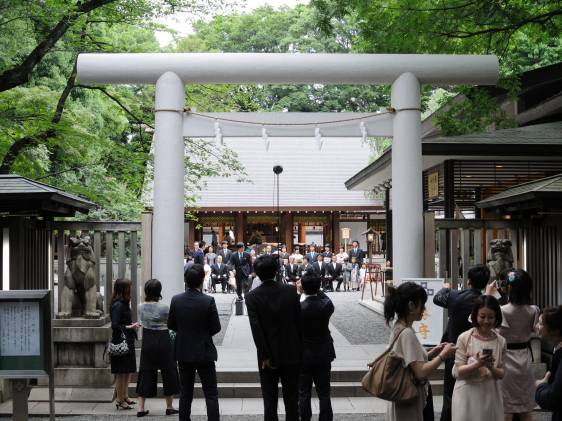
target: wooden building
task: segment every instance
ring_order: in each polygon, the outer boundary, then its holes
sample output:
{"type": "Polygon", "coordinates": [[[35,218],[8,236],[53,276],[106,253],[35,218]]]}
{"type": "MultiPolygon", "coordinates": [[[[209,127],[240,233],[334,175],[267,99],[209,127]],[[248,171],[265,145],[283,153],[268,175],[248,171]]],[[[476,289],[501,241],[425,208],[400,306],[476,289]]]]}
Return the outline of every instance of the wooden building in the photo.
{"type": "Polygon", "coordinates": [[[333,248],[357,238],[366,249],[366,240],[360,235],[371,226],[380,231],[384,231],[383,203],[382,198],[360,192],[346,190],[343,181],[369,163],[370,147],[358,138],[325,138],[320,145],[315,139],[287,138],[271,138],[267,151],[262,138],[225,138],[226,145],[235,151],[247,174],[247,181],[241,181],[236,176],[206,178],[200,191],[191,193],[197,195],[197,207],[189,210],[198,220],[194,222],[186,222],[185,242],[188,246],[195,240],[203,240],[208,244],[212,242],[214,232],[219,243],[232,230],[236,241],[249,242],[259,231],[264,242],[276,243],[280,240],[292,251],[293,245],[314,243],[319,245],[330,244],[333,248]],[[276,190],[273,169],[274,165],[282,165],[283,171],[279,177],[279,218],[277,212],[276,190]],[[349,228],[349,240],[342,239],[342,228],[349,228]]]}
{"type": "Polygon", "coordinates": [[[84,199],[53,187],[21,176],[10,174],[0,174],[0,230],[3,245],[0,249],[0,276],[2,289],[48,289],[53,286],[48,284],[52,277],[53,246],[52,235],[52,223],[54,217],[72,217],[77,212],[87,213],[91,209],[96,208],[95,204],[84,199]]]}

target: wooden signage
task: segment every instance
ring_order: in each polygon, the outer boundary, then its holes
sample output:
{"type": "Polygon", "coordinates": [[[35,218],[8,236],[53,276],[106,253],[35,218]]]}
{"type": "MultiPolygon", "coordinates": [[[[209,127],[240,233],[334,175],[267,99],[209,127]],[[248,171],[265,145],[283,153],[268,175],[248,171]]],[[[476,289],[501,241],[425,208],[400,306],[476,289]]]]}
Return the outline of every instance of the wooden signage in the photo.
{"type": "Polygon", "coordinates": [[[428,197],[431,199],[435,198],[439,196],[439,172],[435,172],[428,175],[428,197]]]}
{"type": "Polygon", "coordinates": [[[350,228],[349,228],[345,227],[347,228],[342,228],[342,237],[343,239],[348,240],[350,237],[350,228]]]}

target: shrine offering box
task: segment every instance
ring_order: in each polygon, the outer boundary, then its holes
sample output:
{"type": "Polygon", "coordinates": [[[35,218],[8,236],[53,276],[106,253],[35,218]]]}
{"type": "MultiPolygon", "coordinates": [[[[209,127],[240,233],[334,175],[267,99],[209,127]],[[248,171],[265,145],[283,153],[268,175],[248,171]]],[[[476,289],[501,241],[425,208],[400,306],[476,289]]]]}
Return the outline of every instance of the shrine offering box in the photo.
{"type": "Polygon", "coordinates": [[[16,290],[12,291],[0,291],[0,378],[37,378],[47,376],[52,372],[52,344],[51,325],[52,311],[51,292],[47,290],[16,290]]]}

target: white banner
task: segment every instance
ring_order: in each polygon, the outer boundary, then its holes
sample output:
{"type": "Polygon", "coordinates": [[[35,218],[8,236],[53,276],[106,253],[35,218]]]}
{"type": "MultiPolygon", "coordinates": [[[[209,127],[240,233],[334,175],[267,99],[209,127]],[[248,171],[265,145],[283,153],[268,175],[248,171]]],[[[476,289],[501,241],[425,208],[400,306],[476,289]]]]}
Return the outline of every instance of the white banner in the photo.
{"type": "Polygon", "coordinates": [[[426,304],[426,308],[421,321],[414,322],[413,326],[418,338],[423,345],[436,345],[440,343],[444,330],[444,319],[443,308],[438,306],[433,303],[433,299],[437,292],[443,287],[444,279],[440,278],[409,278],[401,280],[403,282],[410,281],[421,285],[426,291],[428,298],[426,304]]]}

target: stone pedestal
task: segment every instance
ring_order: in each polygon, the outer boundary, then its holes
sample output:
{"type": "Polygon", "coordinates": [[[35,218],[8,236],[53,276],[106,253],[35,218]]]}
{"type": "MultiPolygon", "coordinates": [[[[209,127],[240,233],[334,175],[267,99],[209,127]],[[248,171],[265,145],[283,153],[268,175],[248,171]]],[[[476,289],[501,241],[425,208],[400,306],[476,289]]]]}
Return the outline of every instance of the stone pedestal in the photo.
{"type": "Polygon", "coordinates": [[[107,317],[95,320],[78,318],[64,319],[57,319],[53,321],[54,361],[56,386],[110,386],[112,382],[109,364],[104,361],[103,354],[107,343],[111,337],[111,326],[107,317]]]}

